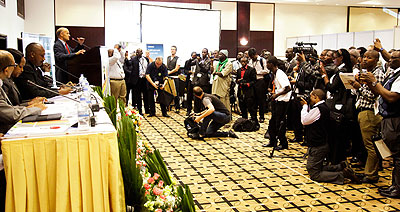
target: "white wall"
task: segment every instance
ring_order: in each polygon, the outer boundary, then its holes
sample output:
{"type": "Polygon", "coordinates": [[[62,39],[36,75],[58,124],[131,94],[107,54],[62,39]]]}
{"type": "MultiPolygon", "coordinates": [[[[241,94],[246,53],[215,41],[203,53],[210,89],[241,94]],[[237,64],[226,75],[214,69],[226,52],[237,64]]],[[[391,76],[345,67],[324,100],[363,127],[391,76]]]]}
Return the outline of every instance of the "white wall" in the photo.
{"type": "Polygon", "coordinates": [[[54,0],[29,0],[25,2],[25,27],[24,31],[28,33],[32,33],[41,34],[51,37],[55,38],[54,9],[54,0]]]}
{"type": "Polygon", "coordinates": [[[7,47],[10,48],[17,48],[17,38],[21,38],[21,34],[24,30],[24,19],[21,18],[17,16],[17,4],[16,0],[6,0],[6,7],[0,6],[0,34],[4,34],[7,35],[7,47]]]}
{"type": "Polygon", "coordinates": [[[236,30],[237,28],[237,3],[235,2],[225,2],[213,1],[212,4],[211,8],[214,10],[220,10],[221,12],[221,30],[236,30]]]}
{"type": "Polygon", "coordinates": [[[297,5],[275,4],[275,20],[274,43],[274,54],[277,56],[283,56],[287,47],[286,42],[287,37],[303,36],[346,32],[347,22],[347,7],[341,6],[321,6],[297,5]]]}
{"type": "Polygon", "coordinates": [[[104,27],[104,0],[55,0],[55,4],[56,26],[76,26],[99,27],[104,27]]]}
{"type": "Polygon", "coordinates": [[[274,5],[272,4],[252,3],[250,5],[250,30],[253,31],[273,31],[274,29],[274,5]]]}

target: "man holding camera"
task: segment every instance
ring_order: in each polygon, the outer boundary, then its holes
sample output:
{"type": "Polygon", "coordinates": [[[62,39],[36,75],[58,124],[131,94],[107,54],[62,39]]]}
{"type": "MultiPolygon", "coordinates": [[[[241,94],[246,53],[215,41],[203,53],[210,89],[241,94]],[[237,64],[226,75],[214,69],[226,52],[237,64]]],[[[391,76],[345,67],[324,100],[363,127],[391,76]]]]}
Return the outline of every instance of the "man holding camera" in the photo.
{"type": "Polygon", "coordinates": [[[366,83],[374,94],[380,95],[379,102],[379,112],[383,118],[382,120],[381,127],[382,138],[392,153],[394,168],[392,172],[392,185],[388,187],[382,187],[378,189],[379,193],[383,196],[394,198],[400,198],[400,122],[400,49],[392,52],[389,62],[390,69],[388,74],[382,84],[376,78],[372,72],[361,73],[359,77],[359,81],[366,83]]]}
{"type": "MultiPolygon", "coordinates": [[[[378,134],[382,118],[380,115],[375,115],[374,110],[374,106],[376,99],[378,95],[373,93],[369,87],[365,84],[359,84],[363,82],[361,80],[360,82],[352,81],[352,85],[356,90],[357,94],[356,107],[359,111],[358,115],[358,119],[364,144],[368,154],[367,159],[364,170],[365,176],[362,180],[363,183],[377,183],[379,178],[378,172],[379,168],[379,160],[372,140],[372,136],[378,134]]],[[[384,79],[385,75],[382,66],[377,65],[379,58],[379,53],[374,50],[368,50],[364,55],[363,60],[361,64],[362,69],[361,73],[366,71],[372,73],[377,80],[378,83],[382,83],[384,79]]]]}
{"type": "Polygon", "coordinates": [[[265,147],[273,147],[279,150],[288,149],[288,144],[286,136],[286,115],[288,104],[291,94],[290,83],[286,74],[282,70],[278,69],[278,59],[274,56],[269,56],[267,64],[267,68],[273,73],[274,77],[273,83],[275,88],[273,92],[274,93],[271,98],[272,104],[272,115],[270,120],[268,129],[270,137],[270,141],[269,144],[262,145],[265,147]],[[279,138],[280,145],[276,147],[279,138]]]}
{"type": "Polygon", "coordinates": [[[311,179],[318,182],[328,182],[338,184],[344,184],[344,178],[348,178],[357,183],[359,181],[355,173],[345,162],[335,165],[323,165],[324,159],[328,156],[329,150],[328,139],[329,117],[330,111],[325,102],[326,96],[325,92],[319,88],[311,92],[309,101],[311,105],[310,111],[308,108],[307,101],[301,99],[302,110],[301,111],[301,122],[305,127],[306,137],[308,144],[308,156],[306,168],[311,179]]]}
{"type": "MultiPolygon", "coordinates": [[[[148,117],[153,117],[156,113],[154,97],[154,91],[156,90],[160,91],[164,90],[164,87],[167,81],[168,73],[167,68],[163,63],[162,57],[157,57],[154,62],[153,62],[147,66],[146,74],[148,93],[148,101],[150,109],[150,113],[148,117]]],[[[162,111],[162,115],[165,117],[170,117],[167,113],[167,106],[161,103],[160,102],[160,106],[162,111]]]]}
{"type": "MultiPolygon", "coordinates": [[[[196,115],[194,121],[198,124],[202,120],[199,134],[203,137],[228,137],[239,138],[233,131],[225,132],[217,132],[221,127],[230,122],[231,113],[220,99],[214,95],[204,93],[202,89],[198,86],[193,88],[193,92],[196,98],[200,99],[203,105],[207,109],[202,112],[196,115]]],[[[195,111],[201,109],[195,108],[195,111]]],[[[199,105],[195,105],[196,108],[199,105]]]]}

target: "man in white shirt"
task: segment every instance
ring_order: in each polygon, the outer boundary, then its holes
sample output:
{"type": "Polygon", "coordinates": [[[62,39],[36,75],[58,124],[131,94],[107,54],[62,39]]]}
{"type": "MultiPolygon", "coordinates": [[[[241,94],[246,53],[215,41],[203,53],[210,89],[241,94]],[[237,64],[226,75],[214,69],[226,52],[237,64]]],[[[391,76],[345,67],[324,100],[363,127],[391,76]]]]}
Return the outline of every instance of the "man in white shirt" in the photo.
{"type": "Polygon", "coordinates": [[[125,78],[125,74],[123,68],[122,68],[124,61],[124,54],[121,54],[120,49],[119,51],[116,44],[115,49],[110,49],[108,50],[109,60],[109,73],[110,83],[111,93],[116,99],[120,99],[126,103],[126,86],[124,78],[125,78]]]}
{"type": "Polygon", "coordinates": [[[272,115],[270,120],[268,129],[270,136],[270,140],[269,144],[262,145],[265,147],[273,147],[278,150],[288,149],[288,144],[286,136],[286,114],[289,101],[291,93],[290,83],[286,74],[282,70],[278,69],[278,59],[274,56],[268,57],[267,68],[274,74],[274,80],[273,82],[275,87],[271,98],[272,104],[272,115]],[[278,140],[281,142],[279,146],[276,145],[278,140]]]}
{"type": "Polygon", "coordinates": [[[256,111],[258,108],[259,112],[259,119],[260,123],[264,123],[264,115],[266,106],[266,102],[267,84],[264,78],[265,74],[269,74],[269,70],[267,68],[267,60],[257,55],[256,50],[255,48],[250,48],[248,51],[248,55],[250,59],[249,62],[248,66],[249,66],[255,69],[257,74],[256,77],[255,89],[255,93],[256,111]]]}
{"type": "Polygon", "coordinates": [[[328,138],[328,132],[330,117],[329,118],[330,111],[325,102],[326,96],[325,92],[319,88],[311,92],[310,99],[311,108],[309,109],[307,103],[304,99],[301,99],[302,110],[301,111],[301,121],[305,128],[308,150],[308,156],[306,168],[311,179],[318,182],[327,182],[339,184],[344,184],[344,178],[348,178],[357,184],[359,180],[355,173],[345,162],[335,165],[323,165],[324,160],[328,155],[329,151],[328,138]]]}

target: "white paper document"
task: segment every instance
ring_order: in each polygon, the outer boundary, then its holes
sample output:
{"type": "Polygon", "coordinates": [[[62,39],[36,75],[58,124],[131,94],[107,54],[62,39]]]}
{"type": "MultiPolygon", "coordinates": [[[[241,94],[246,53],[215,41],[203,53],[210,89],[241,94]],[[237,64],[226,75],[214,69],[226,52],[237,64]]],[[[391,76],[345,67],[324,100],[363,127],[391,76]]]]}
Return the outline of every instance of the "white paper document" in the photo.
{"type": "Polygon", "coordinates": [[[346,89],[353,89],[353,87],[350,83],[350,81],[355,81],[355,74],[353,73],[339,73],[339,77],[340,77],[346,89]]]}

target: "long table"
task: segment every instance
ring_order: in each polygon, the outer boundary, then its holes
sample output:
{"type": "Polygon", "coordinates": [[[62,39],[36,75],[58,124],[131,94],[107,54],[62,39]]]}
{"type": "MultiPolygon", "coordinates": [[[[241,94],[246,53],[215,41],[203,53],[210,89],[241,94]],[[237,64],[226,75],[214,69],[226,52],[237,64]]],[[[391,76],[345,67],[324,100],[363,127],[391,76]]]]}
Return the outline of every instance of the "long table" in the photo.
{"type": "Polygon", "coordinates": [[[63,115],[61,120],[55,121],[28,123],[18,123],[11,129],[2,142],[2,151],[7,184],[6,201],[6,211],[35,211],[45,212],[66,211],[125,211],[125,205],[124,190],[119,158],[119,154],[116,131],[104,110],[96,113],[98,125],[84,131],[69,127],[77,121],[76,109],[77,104],[70,100],[57,97],[49,100],[56,102],[48,107],[43,113],[49,113],[59,112],[63,115]]]}

